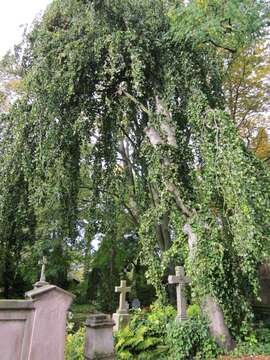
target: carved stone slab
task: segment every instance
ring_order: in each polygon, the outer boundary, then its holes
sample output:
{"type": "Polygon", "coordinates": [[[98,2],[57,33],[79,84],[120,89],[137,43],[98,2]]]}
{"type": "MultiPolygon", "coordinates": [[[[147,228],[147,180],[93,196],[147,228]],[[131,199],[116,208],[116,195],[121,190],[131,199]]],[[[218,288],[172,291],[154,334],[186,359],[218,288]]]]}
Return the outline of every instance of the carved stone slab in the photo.
{"type": "Polygon", "coordinates": [[[31,338],[32,336],[32,330],[34,314],[34,306],[33,301],[15,300],[1,300],[0,303],[0,360],[22,360],[29,359],[31,338]]]}

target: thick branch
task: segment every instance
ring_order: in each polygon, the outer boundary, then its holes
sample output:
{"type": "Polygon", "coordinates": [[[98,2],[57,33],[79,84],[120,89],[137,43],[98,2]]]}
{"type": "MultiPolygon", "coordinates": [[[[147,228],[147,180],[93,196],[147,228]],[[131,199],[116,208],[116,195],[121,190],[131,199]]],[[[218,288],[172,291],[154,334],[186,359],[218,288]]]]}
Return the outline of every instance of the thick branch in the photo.
{"type": "Polygon", "coordinates": [[[197,242],[197,237],[195,233],[194,233],[190,224],[188,223],[186,223],[183,228],[183,231],[188,237],[189,252],[191,257],[195,256],[194,255],[197,242]]]}
{"type": "Polygon", "coordinates": [[[193,212],[188,209],[185,205],[180,195],[179,191],[175,185],[173,183],[169,182],[166,185],[169,192],[173,194],[178,208],[183,214],[189,218],[193,215],[193,212]]]}

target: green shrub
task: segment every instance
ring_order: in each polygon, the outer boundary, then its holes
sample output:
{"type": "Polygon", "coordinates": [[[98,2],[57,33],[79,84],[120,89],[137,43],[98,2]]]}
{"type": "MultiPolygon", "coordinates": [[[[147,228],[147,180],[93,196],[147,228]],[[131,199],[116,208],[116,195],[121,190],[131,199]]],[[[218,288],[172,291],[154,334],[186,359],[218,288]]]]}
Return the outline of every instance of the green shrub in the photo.
{"type": "Polygon", "coordinates": [[[260,328],[253,331],[242,340],[238,341],[235,349],[231,354],[231,355],[240,356],[244,355],[248,356],[255,355],[269,355],[270,353],[270,330],[267,328],[260,328]]]}
{"type": "Polygon", "coordinates": [[[196,317],[192,317],[185,321],[181,322],[174,321],[169,324],[167,332],[166,344],[169,349],[168,359],[173,360],[203,359],[215,359],[217,355],[221,353],[221,351],[209,333],[208,326],[207,322],[196,314],[196,317]]]}
{"type": "Polygon", "coordinates": [[[83,327],[76,332],[77,333],[67,335],[66,343],[65,360],[84,360],[84,352],[85,334],[85,330],[83,327]]]}
{"type": "Polygon", "coordinates": [[[187,314],[189,318],[200,318],[201,316],[201,310],[200,306],[196,304],[191,304],[193,305],[189,305],[187,310],[187,314]]]}
{"type": "Polygon", "coordinates": [[[216,344],[214,340],[209,334],[207,322],[201,316],[200,308],[193,304],[188,311],[190,318],[184,322],[180,323],[175,321],[176,311],[172,306],[161,307],[154,304],[149,312],[141,311],[135,312],[131,321],[130,326],[117,333],[116,338],[116,345],[117,359],[160,360],[164,359],[168,360],[209,359],[214,359],[221,351],[216,344]]]}

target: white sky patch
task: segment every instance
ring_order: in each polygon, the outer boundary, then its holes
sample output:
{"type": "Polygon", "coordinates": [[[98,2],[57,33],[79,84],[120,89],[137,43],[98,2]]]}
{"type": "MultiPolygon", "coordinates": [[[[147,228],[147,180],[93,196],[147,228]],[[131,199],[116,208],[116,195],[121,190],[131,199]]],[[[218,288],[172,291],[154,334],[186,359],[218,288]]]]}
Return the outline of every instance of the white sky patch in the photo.
{"type": "Polygon", "coordinates": [[[48,4],[52,2],[52,0],[0,0],[0,60],[9,49],[13,49],[14,45],[19,43],[21,41],[24,28],[26,24],[30,25],[38,14],[39,14],[45,10],[48,4]]]}

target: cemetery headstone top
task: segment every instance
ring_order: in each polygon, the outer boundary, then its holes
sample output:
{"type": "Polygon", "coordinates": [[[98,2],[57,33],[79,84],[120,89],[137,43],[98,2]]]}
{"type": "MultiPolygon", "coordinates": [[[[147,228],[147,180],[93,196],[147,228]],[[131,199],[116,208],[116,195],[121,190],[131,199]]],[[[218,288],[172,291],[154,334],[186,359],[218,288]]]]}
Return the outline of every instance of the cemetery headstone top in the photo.
{"type": "Polygon", "coordinates": [[[6,336],[0,337],[0,359],[3,360],[46,360],[50,359],[57,360],[64,360],[65,331],[66,329],[66,317],[68,309],[72,302],[74,295],[56,286],[47,283],[45,277],[45,266],[46,262],[43,258],[40,280],[33,290],[29,291],[25,294],[26,300],[0,300],[0,332],[6,336]]]}
{"type": "Polygon", "coordinates": [[[129,313],[128,315],[129,306],[126,300],[126,294],[131,291],[131,288],[126,286],[126,281],[121,279],[121,283],[119,287],[115,287],[115,292],[119,292],[120,294],[119,307],[116,312],[116,313],[113,314],[113,319],[115,323],[114,329],[112,330],[117,331],[123,328],[128,324],[129,320],[129,313]]]}
{"type": "Polygon", "coordinates": [[[47,259],[44,255],[43,258],[39,263],[39,265],[42,265],[40,279],[37,283],[34,284],[34,288],[39,288],[45,286],[49,284],[50,283],[46,282],[46,277],[45,272],[47,263],[47,259]]]}
{"type": "Polygon", "coordinates": [[[126,285],[126,281],[125,280],[121,280],[121,283],[119,287],[115,287],[115,292],[119,292],[120,294],[119,305],[119,309],[118,307],[117,313],[122,313],[126,314],[128,311],[128,309],[126,305],[126,294],[131,291],[131,287],[127,287],[126,285]]]}

